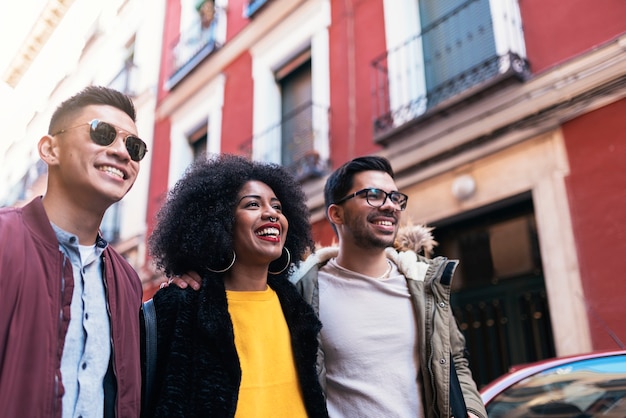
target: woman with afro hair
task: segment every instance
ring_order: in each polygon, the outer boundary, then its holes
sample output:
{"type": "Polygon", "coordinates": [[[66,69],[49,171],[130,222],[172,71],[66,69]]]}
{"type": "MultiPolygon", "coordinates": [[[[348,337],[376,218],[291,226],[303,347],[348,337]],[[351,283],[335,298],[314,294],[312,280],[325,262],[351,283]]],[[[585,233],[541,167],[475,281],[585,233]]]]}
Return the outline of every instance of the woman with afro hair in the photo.
{"type": "Polygon", "coordinates": [[[153,299],[157,320],[157,360],[150,402],[141,415],[159,417],[327,417],[325,402],[316,371],[317,338],[321,325],[312,309],[288,280],[287,275],[314,248],[305,198],[297,181],[280,165],[255,162],[234,155],[213,155],[194,162],[169,193],[166,201],[157,215],[157,223],[149,242],[151,254],[158,267],[170,278],[193,271],[200,275],[203,284],[199,291],[170,285],[158,291],[153,299]]]}

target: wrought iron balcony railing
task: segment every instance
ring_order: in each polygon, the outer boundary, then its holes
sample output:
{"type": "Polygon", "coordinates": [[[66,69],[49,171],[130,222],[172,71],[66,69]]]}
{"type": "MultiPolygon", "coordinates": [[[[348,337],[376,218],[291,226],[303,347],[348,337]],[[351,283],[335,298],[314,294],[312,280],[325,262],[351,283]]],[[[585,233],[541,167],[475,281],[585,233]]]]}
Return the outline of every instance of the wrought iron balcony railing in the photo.
{"type": "Polygon", "coordinates": [[[270,0],[249,0],[247,5],[245,8],[244,12],[246,17],[250,18],[252,16],[258,11],[266,4],[272,1],[270,0]]]}
{"type": "Polygon", "coordinates": [[[372,88],[374,135],[379,138],[394,129],[459,101],[506,78],[524,79],[528,73],[528,65],[525,59],[511,49],[501,52],[503,46],[516,44],[499,38],[496,46],[496,37],[502,37],[501,33],[512,33],[518,30],[516,21],[501,10],[496,14],[491,10],[488,0],[469,0],[422,28],[421,32],[412,37],[399,46],[388,51],[372,63],[372,88]],[[494,32],[494,21],[497,21],[498,33],[494,32]]]}
{"type": "Polygon", "coordinates": [[[328,159],[322,156],[327,153],[320,151],[320,145],[327,149],[329,137],[329,109],[324,106],[316,105],[310,102],[295,109],[284,116],[280,122],[255,135],[240,146],[240,151],[243,155],[263,161],[279,162],[295,175],[298,180],[304,181],[310,178],[319,177],[327,173],[329,166],[328,159]]]}
{"type": "Polygon", "coordinates": [[[207,57],[221,46],[217,36],[219,20],[221,15],[220,11],[217,7],[213,17],[208,27],[202,28],[199,22],[180,34],[179,38],[175,41],[170,51],[171,67],[172,71],[168,81],[168,87],[172,87],[179,82],[207,57]]]}

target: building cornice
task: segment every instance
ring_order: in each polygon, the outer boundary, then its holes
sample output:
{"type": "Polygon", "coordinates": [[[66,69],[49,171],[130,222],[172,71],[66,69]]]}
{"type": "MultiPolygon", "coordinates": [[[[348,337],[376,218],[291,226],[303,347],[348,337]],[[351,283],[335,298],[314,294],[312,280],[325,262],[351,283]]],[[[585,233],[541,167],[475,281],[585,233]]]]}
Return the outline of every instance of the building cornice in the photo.
{"type": "Polygon", "coordinates": [[[47,2],[23,43],[9,64],[3,75],[3,81],[13,88],[15,88],[45,45],[61,21],[74,0],[51,0],[47,2]]]}
{"type": "MultiPolygon", "coordinates": [[[[449,114],[443,121],[418,126],[400,134],[381,154],[391,160],[397,174],[407,170],[415,170],[417,162],[427,162],[441,155],[453,155],[455,149],[463,148],[468,143],[478,140],[484,145],[491,143],[489,153],[500,147],[494,146],[493,142],[506,146],[511,145],[502,138],[509,138],[511,143],[517,142],[548,131],[577,116],[591,111],[626,96],[626,86],[623,81],[626,76],[626,34],[602,46],[574,58],[534,77],[522,84],[511,87],[463,110],[449,114]],[[592,95],[595,90],[599,94],[592,95]]],[[[466,158],[473,152],[461,152],[466,158]]]]}

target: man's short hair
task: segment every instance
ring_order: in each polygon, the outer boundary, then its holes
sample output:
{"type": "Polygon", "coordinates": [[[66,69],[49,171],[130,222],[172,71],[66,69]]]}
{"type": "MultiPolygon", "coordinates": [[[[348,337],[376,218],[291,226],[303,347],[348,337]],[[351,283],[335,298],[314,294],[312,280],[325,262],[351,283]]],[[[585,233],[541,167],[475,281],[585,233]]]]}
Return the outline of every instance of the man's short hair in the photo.
{"type": "Polygon", "coordinates": [[[355,175],[361,172],[368,171],[381,171],[387,173],[394,179],[395,176],[390,163],[386,158],[378,156],[366,156],[356,158],[346,163],[333,172],[327,179],[324,190],[325,206],[327,210],[331,204],[346,196],[353,186],[355,175]]]}
{"type": "Polygon", "coordinates": [[[136,120],[136,111],[132,100],[124,94],[116,90],[107,87],[99,86],[89,86],[61,103],[56,109],[51,118],[47,134],[51,134],[67,128],[67,124],[72,122],[71,119],[83,109],[88,106],[93,105],[106,105],[114,107],[124,112],[135,122],[136,120]]]}

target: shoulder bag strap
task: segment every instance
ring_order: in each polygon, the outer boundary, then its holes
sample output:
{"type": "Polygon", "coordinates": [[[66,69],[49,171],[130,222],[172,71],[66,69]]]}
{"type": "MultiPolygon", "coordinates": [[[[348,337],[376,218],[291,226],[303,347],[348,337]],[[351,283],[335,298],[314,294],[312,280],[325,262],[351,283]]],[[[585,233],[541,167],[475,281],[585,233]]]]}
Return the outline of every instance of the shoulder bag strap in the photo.
{"type": "Polygon", "coordinates": [[[459,379],[456,370],[455,364],[452,355],[450,355],[450,403],[452,416],[456,418],[467,417],[467,409],[464,398],[459,379]]]}
{"type": "Polygon", "coordinates": [[[145,327],[145,348],[146,352],[145,375],[146,380],[144,383],[145,389],[144,410],[149,403],[152,393],[152,388],[154,381],[156,369],[157,349],[157,319],[153,299],[150,299],[143,303],[143,307],[145,327]]]}

